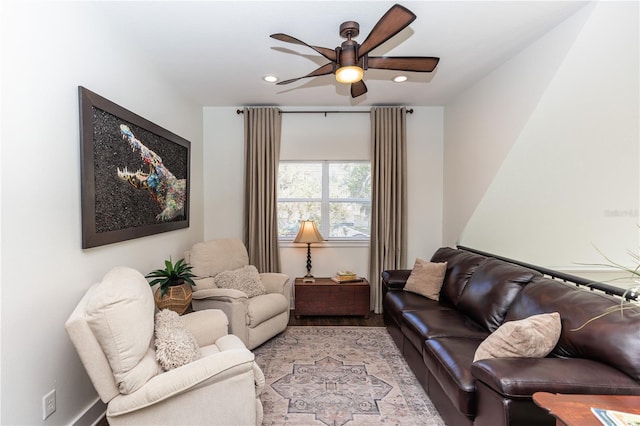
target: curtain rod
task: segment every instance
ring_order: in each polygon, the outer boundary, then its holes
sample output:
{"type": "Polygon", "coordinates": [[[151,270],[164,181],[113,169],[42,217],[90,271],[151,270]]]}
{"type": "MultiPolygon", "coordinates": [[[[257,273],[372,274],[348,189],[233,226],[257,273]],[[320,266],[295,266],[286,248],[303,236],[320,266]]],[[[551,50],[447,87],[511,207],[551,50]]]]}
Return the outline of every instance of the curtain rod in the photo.
{"type": "MultiPolygon", "coordinates": [[[[303,114],[322,113],[326,116],[327,114],[332,113],[370,113],[370,111],[362,111],[336,110],[332,111],[312,110],[307,111],[301,110],[303,111],[280,111],[281,114],[288,113],[298,113],[303,114]]],[[[245,112],[241,109],[237,109],[236,112],[239,115],[245,112]]],[[[409,114],[411,114],[415,111],[412,109],[408,109],[405,111],[409,114]]]]}

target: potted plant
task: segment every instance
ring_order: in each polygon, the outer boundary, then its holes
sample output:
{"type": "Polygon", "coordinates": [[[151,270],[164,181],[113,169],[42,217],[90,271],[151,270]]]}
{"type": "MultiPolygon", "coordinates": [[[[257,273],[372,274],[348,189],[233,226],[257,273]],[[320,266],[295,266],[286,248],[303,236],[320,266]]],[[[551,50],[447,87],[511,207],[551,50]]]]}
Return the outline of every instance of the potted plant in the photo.
{"type": "Polygon", "coordinates": [[[159,285],[155,292],[154,299],[159,309],[169,309],[174,311],[181,315],[186,312],[191,302],[192,296],[192,291],[191,287],[196,285],[192,278],[196,276],[190,272],[192,267],[182,259],[173,264],[171,258],[165,261],[165,268],[154,270],[144,277],[154,279],[149,282],[150,286],[159,285]]]}
{"type": "Polygon", "coordinates": [[[632,267],[628,267],[612,260],[596,247],[596,249],[608,263],[604,264],[594,264],[597,266],[603,266],[619,270],[628,273],[630,278],[633,279],[636,284],[625,290],[621,297],[620,305],[607,310],[596,316],[588,320],[583,324],[571,331],[577,331],[583,328],[590,323],[605,316],[619,311],[622,316],[627,310],[638,311],[638,305],[640,305],[640,281],[637,279],[640,278],[640,255],[632,252],[628,252],[634,261],[636,266],[632,267]]]}

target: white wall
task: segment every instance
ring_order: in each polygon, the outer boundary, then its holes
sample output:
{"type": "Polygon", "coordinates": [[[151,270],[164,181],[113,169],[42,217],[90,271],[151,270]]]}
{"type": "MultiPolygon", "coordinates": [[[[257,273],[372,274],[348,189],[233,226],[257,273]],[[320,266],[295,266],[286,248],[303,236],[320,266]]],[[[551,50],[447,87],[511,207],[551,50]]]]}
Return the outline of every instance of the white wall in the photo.
{"type": "MultiPolygon", "coordinates": [[[[414,107],[414,113],[407,117],[408,158],[409,226],[408,266],[412,266],[415,257],[430,257],[441,244],[442,228],[442,197],[443,109],[439,107],[414,107]]],[[[236,116],[235,108],[205,107],[204,112],[204,148],[205,211],[205,238],[242,237],[243,133],[243,116],[236,116]]],[[[333,159],[370,160],[370,119],[369,114],[303,114],[283,114],[282,127],[281,160],[333,159]]],[[[317,276],[330,276],[342,269],[351,269],[364,276],[368,276],[368,245],[328,242],[312,246],[312,273],[317,276]]],[[[284,243],[281,248],[282,271],[294,277],[305,275],[306,247],[284,243]]],[[[325,106],[307,110],[327,110],[325,106]]]]}
{"type": "Polygon", "coordinates": [[[629,262],[626,250],[638,250],[639,136],[638,2],[597,2],[587,6],[468,90],[445,108],[445,243],[452,244],[458,240],[465,245],[558,269],[576,268],[575,262],[603,262],[592,243],[620,262],[629,262]]]}
{"type": "Polygon", "coordinates": [[[115,265],[127,265],[144,273],[161,266],[162,261],[171,255],[175,258],[203,236],[202,139],[202,109],[183,97],[162,80],[153,66],[142,61],[126,41],[120,40],[118,28],[109,28],[103,19],[94,13],[94,3],[67,2],[63,3],[3,2],[2,31],[2,211],[1,397],[2,403],[1,423],[9,425],[70,424],[97,400],[97,396],[64,330],[64,323],[86,289],[115,265]],[[81,250],[81,231],[78,85],[82,85],[120,105],[191,141],[192,157],[191,184],[191,226],[186,229],[85,250],[81,250]],[[57,411],[44,422],[41,417],[41,398],[54,387],[57,393],[57,411]]]}

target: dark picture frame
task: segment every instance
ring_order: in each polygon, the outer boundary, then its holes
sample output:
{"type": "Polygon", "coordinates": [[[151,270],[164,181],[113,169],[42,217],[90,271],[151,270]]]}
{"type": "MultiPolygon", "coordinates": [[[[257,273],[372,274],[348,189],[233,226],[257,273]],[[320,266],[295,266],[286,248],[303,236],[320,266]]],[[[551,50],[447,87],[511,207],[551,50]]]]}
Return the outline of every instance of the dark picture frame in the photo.
{"type": "Polygon", "coordinates": [[[82,248],[89,248],[189,227],[190,142],[179,136],[79,85],[80,115],[81,190],[82,218],[82,248]]]}

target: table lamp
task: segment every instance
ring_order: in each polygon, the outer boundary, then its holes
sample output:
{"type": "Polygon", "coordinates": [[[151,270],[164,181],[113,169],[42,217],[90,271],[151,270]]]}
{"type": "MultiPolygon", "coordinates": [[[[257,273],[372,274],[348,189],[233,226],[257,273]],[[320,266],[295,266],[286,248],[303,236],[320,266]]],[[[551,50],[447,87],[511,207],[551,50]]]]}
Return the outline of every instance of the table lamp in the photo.
{"type": "Polygon", "coordinates": [[[294,243],[307,243],[307,260],[306,264],[307,274],[303,278],[303,282],[316,282],[312,274],[311,276],[311,254],[310,247],[311,243],[316,243],[324,241],[316,226],[315,222],[310,220],[301,221],[300,229],[294,240],[294,243]]]}

